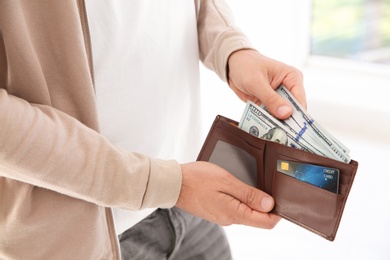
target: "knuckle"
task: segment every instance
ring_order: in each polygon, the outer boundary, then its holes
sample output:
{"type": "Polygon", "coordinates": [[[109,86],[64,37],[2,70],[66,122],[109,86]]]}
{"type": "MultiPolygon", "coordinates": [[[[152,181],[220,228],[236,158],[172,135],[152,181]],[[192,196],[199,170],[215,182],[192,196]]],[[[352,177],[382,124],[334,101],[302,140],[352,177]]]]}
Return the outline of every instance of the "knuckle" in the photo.
{"type": "Polygon", "coordinates": [[[303,81],[304,75],[302,71],[294,67],[291,67],[290,71],[287,75],[287,80],[294,86],[298,84],[298,83],[303,81]]]}
{"type": "Polygon", "coordinates": [[[244,194],[243,198],[244,198],[245,201],[243,202],[249,205],[253,205],[256,201],[257,197],[256,191],[253,189],[249,187],[248,187],[243,190],[244,194]]]}
{"type": "Polygon", "coordinates": [[[230,220],[231,220],[232,224],[245,224],[246,220],[247,221],[246,217],[248,212],[246,211],[249,209],[245,203],[239,203],[237,206],[234,216],[233,214],[230,220]]]}

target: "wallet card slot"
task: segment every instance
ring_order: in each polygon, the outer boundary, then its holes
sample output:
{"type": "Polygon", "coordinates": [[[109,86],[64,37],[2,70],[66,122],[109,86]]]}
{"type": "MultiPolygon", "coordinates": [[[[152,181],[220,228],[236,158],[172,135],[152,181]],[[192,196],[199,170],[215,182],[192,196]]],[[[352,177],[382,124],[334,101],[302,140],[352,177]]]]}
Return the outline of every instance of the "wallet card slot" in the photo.
{"type": "Polygon", "coordinates": [[[349,188],[349,186],[345,184],[340,183],[339,186],[339,194],[346,194],[349,188]]]}
{"type": "Polygon", "coordinates": [[[346,175],[341,172],[340,173],[340,178],[339,176],[340,180],[340,185],[348,185],[346,184],[350,183],[351,179],[351,176],[346,175]]]}
{"type": "Polygon", "coordinates": [[[274,212],[291,221],[297,224],[305,227],[315,232],[332,240],[337,228],[339,219],[341,216],[342,205],[344,204],[345,196],[331,192],[293,178],[282,173],[275,171],[274,175],[271,195],[273,196],[275,203],[274,212]]]}
{"type": "MultiPolygon", "coordinates": [[[[350,175],[353,169],[354,165],[351,165],[329,159],[318,155],[308,154],[305,152],[304,158],[300,158],[296,156],[291,156],[279,151],[276,158],[275,157],[275,162],[271,164],[268,168],[276,168],[276,160],[278,159],[285,160],[298,163],[304,163],[318,166],[325,167],[335,168],[339,170],[339,189],[338,194],[345,195],[349,190],[351,183],[353,179],[351,175],[350,175]]],[[[288,149],[294,149],[293,147],[288,149]]],[[[303,151],[298,151],[301,152],[303,151]]]]}
{"type": "Polygon", "coordinates": [[[345,205],[357,168],[357,162],[353,161],[349,164],[344,163],[300,150],[275,143],[267,142],[265,150],[265,191],[271,195],[275,201],[275,205],[273,212],[294,223],[322,236],[331,241],[334,240],[343,212],[345,205]],[[285,160],[291,162],[303,164],[308,164],[339,169],[340,178],[338,192],[333,192],[302,181],[286,174],[277,171],[278,165],[278,160],[285,160]]]}

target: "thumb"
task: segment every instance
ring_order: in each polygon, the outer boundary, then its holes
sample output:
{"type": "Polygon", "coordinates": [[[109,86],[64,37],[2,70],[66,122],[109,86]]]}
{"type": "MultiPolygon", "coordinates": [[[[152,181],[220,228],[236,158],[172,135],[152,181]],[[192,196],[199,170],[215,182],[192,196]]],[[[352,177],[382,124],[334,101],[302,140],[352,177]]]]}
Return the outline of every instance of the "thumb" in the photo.
{"type": "Polygon", "coordinates": [[[250,207],[251,208],[260,212],[268,212],[272,210],[274,206],[274,199],[268,194],[260,190],[241,182],[237,183],[237,184],[242,187],[237,187],[236,189],[232,189],[232,191],[236,191],[236,194],[231,194],[234,196],[243,203],[250,207]]]}
{"type": "Polygon", "coordinates": [[[255,89],[259,91],[253,94],[262,102],[267,109],[269,113],[270,113],[274,116],[279,119],[286,119],[290,116],[291,116],[293,110],[289,103],[284,99],[268,84],[266,84],[270,86],[267,86],[261,89],[259,88],[255,89]]]}

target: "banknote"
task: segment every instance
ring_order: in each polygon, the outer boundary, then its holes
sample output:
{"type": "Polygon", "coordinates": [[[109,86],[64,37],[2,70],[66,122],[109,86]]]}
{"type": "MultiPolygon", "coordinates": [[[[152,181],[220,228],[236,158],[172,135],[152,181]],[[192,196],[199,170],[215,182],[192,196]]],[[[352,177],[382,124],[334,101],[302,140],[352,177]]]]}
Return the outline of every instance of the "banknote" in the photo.
{"type": "MultiPolygon", "coordinates": [[[[315,135],[313,131],[311,126],[306,122],[300,119],[298,114],[294,113],[288,119],[284,120],[279,120],[275,118],[276,121],[287,127],[296,140],[302,139],[304,143],[306,143],[311,149],[317,151],[321,152],[316,154],[322,154],[327,157],[335,159],[339,158],[334,153],[334,152],[319,140],[315,135]]],[[[266,110],[264,106],[262,108],[266,110]]]]}
{"type": "Polygon", "coordinates": [[[293,111],[292,116],[286,120],[285,120],[287,124],[294,124],[290,122],[293,121],[298,122],[299,125],[307,125],[308,132],[311,137],[316,137],[317,143],[321,144],[323,148],[332,153],[335,157],[341,161],[348,163],[350,162],[349,149],[321,126],[316,120],[308,114],[291,93],[284,85],[280,85],[275,91],[291,104],[293,111]]]}
{"type": "Polygon", "coordinates": [[[290,103],[293,109],[292,115],[287,120],[280,120],[272,116],[263,105],[259,106],[252,102],[248,101],[243,113],[239,124],[239,128],[261,138],[277,142],[299,149],[344,162],[350,163],[349,149],[321,126],[318,122],[311,117],[288,90],[285,86],[281,85],[275,91],[290,103]]]}
{"type": "Polygon", "coordinates": [[[323,152],[317,149],[307,142],[302,138],[296,138],[296,137],[288,126],[284,125],[277,120],[265,110],[254,103],[250,101],[248,101],[245,109],[239,124],[239,128],[257,137],[276,142],[295,148],[303,150],[324,156],[326,156],[323,152]]]}

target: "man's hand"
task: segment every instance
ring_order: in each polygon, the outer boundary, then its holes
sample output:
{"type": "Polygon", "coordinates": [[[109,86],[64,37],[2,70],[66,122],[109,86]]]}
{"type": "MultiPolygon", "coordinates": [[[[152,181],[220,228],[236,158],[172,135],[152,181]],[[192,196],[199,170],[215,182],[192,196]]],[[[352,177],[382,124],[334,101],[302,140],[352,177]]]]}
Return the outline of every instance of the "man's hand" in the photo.
{"type": "Polygon", "coordinates": [[[280,217],[268,213],[274,207],[274,201],[271,196],[240,181],[231,174],[222,168],[214,164],[206,162],[194,162],[182,165],[183,180],[181,192],[176,206],[194,215],[205,219],[220,225],[241,224],[260,228],[271,229],[278,223],[280,217]]]}
{"type": "Polygon", "coordinates": [[[229,69],[228,81],[229,85],[239,98],[245,102],[250,100],[259,105],[262,103],[266,106],[269,112],[280,119],[286,119],[291,115],[292,109],[288,103],[273,90],[283,83],[289,89],[302,106],[306,108],[306,99],[303,84],[303,77],[301,72],[295,68],[262,55],[258,52],[254,50],[240,50],[231,54],[228,61],[229,69]]]}

